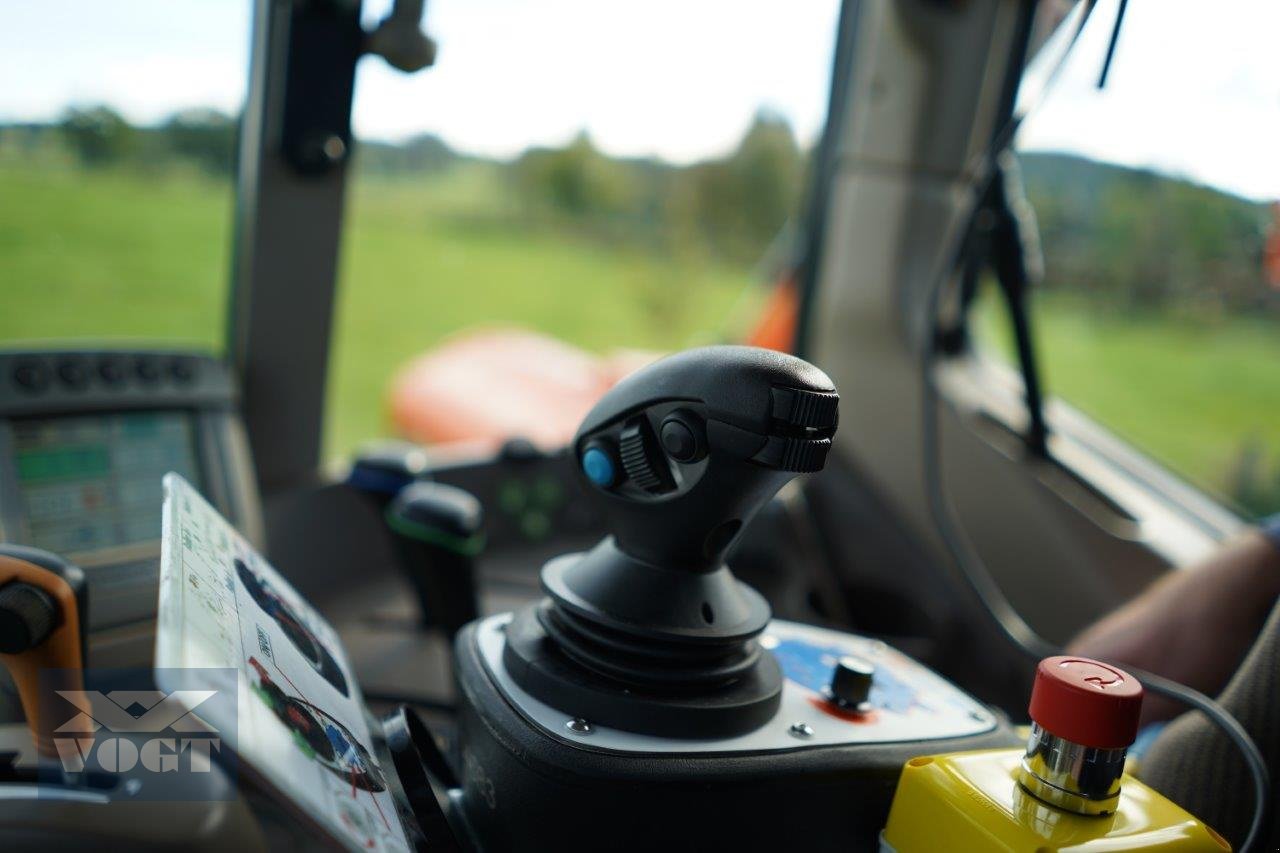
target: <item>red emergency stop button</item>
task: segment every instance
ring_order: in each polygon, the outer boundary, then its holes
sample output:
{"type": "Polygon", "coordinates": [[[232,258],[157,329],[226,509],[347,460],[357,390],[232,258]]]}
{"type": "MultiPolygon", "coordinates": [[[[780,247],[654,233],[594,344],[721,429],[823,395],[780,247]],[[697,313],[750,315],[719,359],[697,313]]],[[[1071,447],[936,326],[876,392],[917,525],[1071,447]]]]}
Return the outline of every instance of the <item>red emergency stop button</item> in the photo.
{"type": "Polygon", "coordinates": [[[1136,679],[1121,669],[1091,659],[1067,656],[1056,656],[1042,660],[1038,666],[1029,706],[1030,717],[1044,730],[1065,740],[1088,747],[1107,749],[1127,748],[1136,738],[1144,688],[1136,679]]]}

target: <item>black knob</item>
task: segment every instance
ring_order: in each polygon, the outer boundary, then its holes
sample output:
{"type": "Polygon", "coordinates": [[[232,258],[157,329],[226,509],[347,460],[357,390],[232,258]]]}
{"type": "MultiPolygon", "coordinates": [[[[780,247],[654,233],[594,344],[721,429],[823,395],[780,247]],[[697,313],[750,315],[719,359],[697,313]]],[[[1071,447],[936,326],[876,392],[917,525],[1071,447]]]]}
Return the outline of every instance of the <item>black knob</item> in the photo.
{"type": "Polygon", "coordinates": [[[40,361],[25,361],[18,364],[13,371],[13,381],[24,390],[33,393],[43,391],[48,384],[49,380],[47,369],[40,361]]]}
{"type": "Polygon", "coordinates": [[[544,458],[545,454],[532,442],[525,438],[516,436],[506,440],[499,449],[497,455],[500,460],[516,463],[534,461],[544,458]]]}
{"type": "Polygon", "coordinates": [[[169,372],[171,377],[177,382],[184,384],[190,383],[195,377],[196,367],[193,361],[182,357],[178,357],[171,360],[169,364],[169,372]]]}
{"type": "Polygon", "coordinates": [[[830,683],[826,691],[827,698],[843,709],[861,712],[870,710],[869,698],[875,671],[874,665],[862,659],[850,656],[844,656],[839,659],[834,669],[830,683]]]}
{"type": "Polygon", "coordinates": [[[114,358],[106,358],[98,363],[98,373],[103,382],[109,385],[118,385],[124,382],[126,377],[125,369],[119,360],[114,358]]]}
{"type": "Polygon", "coordinates": [[[0,653],[17,654],[34,648],[45,641],[56,626],[58,609],[52,597],[38,587],[17,580],[0,587],[0,653]]]}
{"type": "Polygon", "coordinates": [[[139,380],[146,384],[153,384],[159,381],[161,377],[161,370],[160,366],[154,359],[146,357],[141,357],[136,362],[134,366],[134,371],[139,380]]]}
{"type": "Polygon", "coordinates": [[[88,384],[89,380],[88,370],[82,360],[70,358],[60,362],[57,367],[57,374],[62,383],[66,386],[73,389],[82,389],[88,384]]]}
{"type": "Polygon", "coordinates": [[[417,592],[424,625],[442,627],[450,635],[479,615],[473,561],[484,545],[482,506],[473,495],[459,488],[440,483],[421,481],[404,487],[386,509],[385,518],[395,535],[396,544],[403,568],[417,592]]]}

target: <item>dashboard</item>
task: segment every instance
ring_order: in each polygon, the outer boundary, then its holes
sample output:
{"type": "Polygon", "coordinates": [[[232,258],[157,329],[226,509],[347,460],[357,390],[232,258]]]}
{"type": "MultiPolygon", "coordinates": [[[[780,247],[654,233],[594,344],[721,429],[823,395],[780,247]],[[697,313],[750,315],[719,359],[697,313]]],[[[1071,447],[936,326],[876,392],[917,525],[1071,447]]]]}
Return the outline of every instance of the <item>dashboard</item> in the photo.
{"type": "Polygon", "coordinates": [[[260,540],[262,527],[245,434],[237,412],[237,392],[229,367],[212,357],[192,352],[157,350],[0,351],[0,541],[28,545],[58,553],[85,570],[91,592],[88,621],[90,661],[96,666],[145,664],[153,633],[161,533],[162,475],[176,471],[210,497],[217,508],[252,539],[260,540]]]}

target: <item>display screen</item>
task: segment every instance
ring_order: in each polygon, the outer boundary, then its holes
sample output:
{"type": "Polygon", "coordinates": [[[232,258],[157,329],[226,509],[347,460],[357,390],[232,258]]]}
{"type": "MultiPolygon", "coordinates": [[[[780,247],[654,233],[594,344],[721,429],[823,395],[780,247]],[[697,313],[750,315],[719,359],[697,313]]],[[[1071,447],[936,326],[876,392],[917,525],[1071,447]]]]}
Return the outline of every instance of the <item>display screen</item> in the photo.
{"type": "Polygon", "coordinates": [[[27,533],[26,542],[63,555],[84,553],[161,539],[162,476],[172,470],[199,484],[194,418],[189,412],[147,411],[13,420],[13,462],[27,533]]]}

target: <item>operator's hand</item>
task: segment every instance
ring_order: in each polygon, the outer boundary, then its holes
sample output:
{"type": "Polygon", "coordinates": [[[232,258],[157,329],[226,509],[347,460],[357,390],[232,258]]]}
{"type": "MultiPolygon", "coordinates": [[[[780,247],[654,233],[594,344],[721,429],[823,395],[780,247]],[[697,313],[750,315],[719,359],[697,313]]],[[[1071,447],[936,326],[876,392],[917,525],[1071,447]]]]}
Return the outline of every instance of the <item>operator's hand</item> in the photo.
{"type": "MultiPolygon", "coordinates": [[[[1223,688],[1254,641],[1280,592],[1280,547],[1259,531],[1252,531],[1232,541],[1205,560],[1186,569],[1171,571],[1135,598],[1088,628],[1067,645],[1068,653],[1129,664],[1178,681],[1213,697],[1223,688]]],[[[1142,712],[1142,724],[1170,718],[1186,709],[1172,700],[1148,694],[1142,712]]]]}

